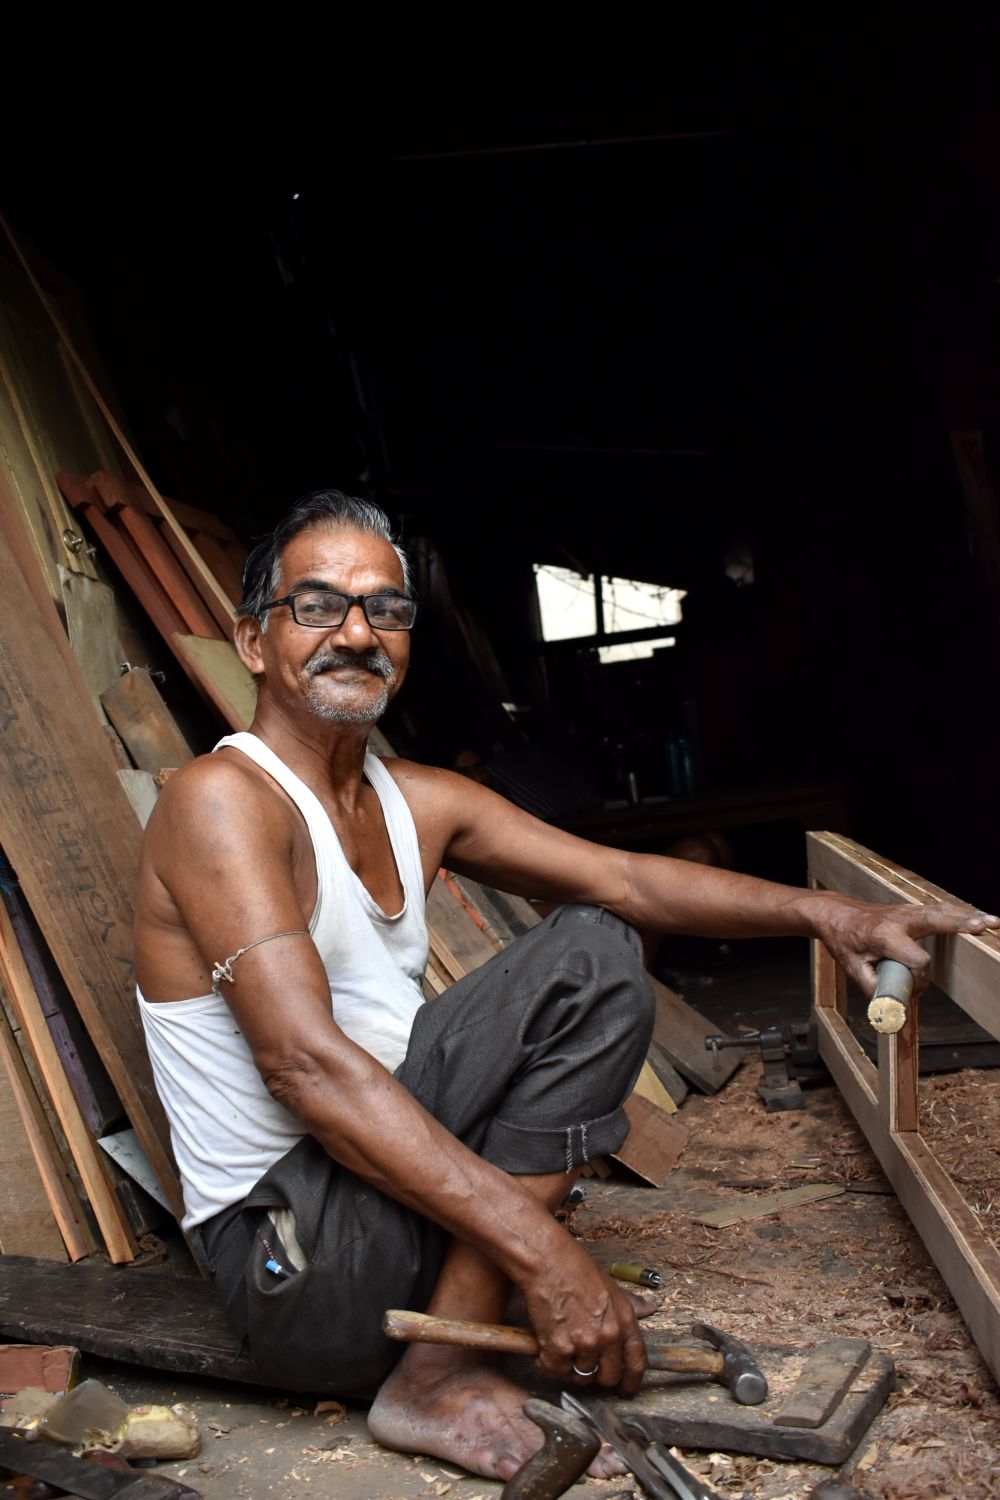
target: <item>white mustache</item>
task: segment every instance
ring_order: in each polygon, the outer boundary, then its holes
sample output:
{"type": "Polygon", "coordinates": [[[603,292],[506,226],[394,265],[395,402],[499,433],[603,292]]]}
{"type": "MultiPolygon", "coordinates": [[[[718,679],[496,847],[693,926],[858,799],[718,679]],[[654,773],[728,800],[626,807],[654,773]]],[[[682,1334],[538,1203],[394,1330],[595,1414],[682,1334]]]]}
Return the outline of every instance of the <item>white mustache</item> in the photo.
{"type": "Polygon", "coordinates": [[[357,653],[346,651],[325,651],[314,656],[307,664],[305,669],[308,675],[313,676],[337,667],[362,668],[385,680],[392,677],[394,669],[391,660],[381,649],[375,648],[369,652],[357,653]]]}

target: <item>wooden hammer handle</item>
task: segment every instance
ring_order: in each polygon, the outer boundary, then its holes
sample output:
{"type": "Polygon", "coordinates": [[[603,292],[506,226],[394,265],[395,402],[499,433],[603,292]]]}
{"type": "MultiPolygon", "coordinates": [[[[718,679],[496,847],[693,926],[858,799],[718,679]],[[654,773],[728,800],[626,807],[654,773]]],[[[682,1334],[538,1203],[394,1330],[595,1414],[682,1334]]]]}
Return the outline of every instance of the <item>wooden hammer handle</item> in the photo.
{"type": "MultiPolygon", "coordinates": [[[[533,1331],[525,1328],[455,1319],[439,1318],[415,1311],[391,1309],[384,1314],[383,1331],[391,1338],[404,1341],[418,1341],[481,1349],[491,1352],[536,1356],[540,1347],[533,1331]]],[[[676,1373],[696,1373],[718,1377],[722,1372],[725,1357],[721,1352],[695,1346],[652,1343],[646,1340],[648,1368],[676,1373]]]]}

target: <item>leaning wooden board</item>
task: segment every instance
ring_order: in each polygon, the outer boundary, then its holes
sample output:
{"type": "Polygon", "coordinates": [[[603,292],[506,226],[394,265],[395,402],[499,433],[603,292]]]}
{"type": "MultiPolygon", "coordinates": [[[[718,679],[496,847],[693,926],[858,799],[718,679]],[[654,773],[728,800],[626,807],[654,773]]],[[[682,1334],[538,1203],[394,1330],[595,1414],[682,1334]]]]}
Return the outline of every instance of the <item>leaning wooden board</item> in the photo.
{"type": "Polygon", "coordinates": [[[0,548],[0,805],[4,845],[44,936],[170,1202],[179,1217],[182,1205],[165,1116],[156,1094],[135,1001],[131,935],[133,913],[130,894],[138,862],[139,829],[82,686],[51,646],[47,627],[19,569],[7,551],[0,548]]]}

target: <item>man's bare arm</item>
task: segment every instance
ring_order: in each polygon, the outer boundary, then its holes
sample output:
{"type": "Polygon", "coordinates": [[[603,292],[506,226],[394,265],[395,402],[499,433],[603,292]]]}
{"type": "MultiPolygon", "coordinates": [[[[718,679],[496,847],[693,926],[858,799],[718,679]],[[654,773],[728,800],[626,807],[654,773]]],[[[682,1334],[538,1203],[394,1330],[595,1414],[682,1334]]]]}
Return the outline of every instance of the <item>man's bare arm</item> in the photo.
{"type": "Polygon", "coordinates": [[[389,762],[420,827],[433,831],[432,847],[436,858],[453,869],[517,894],[550,900],[593,903],[606,907],[639,929],[723,938],[800,936],[820,938],[865,993],[873,991],[877,961],[891,956],[914,970],[920,981],[930,962],[918,939],[935,933],[978,932],[1000,925],[1000,918],[951,903],[921,907],[871,904],[835,893],[806,890],[664,856],[637,854],[596,845],[538,820],[505,799],[466,778],[425,767],[389,762]]]}
{"type": "MultiPolygon", "coordinates": [[[[636,1388],[645,1358],[629,1304],[587,1255],[523,1185],[469,1151],[426,1112],[383,1066],[343,1035],[331,1018],[329,983],[316,949],[309,938],[291,937],[251,949],[233,967],[234,983],[222,989],[268,1088],[335,1159],[386,1194],[411,1207],[486,1254],[523,1291],[542,1349],[541,1364],[551,1375],[567,1376],[572,1359],[592,1365],[608,1354],[625,1369],[625,1387],[636,1388]]],[[[216,762],[168,783],[150,826],[149,856],[208,967],[262,937],[305,928],[308,924],[293,878],[282,811],[273,796],[255,795],[238,769],[216,762]]]]}

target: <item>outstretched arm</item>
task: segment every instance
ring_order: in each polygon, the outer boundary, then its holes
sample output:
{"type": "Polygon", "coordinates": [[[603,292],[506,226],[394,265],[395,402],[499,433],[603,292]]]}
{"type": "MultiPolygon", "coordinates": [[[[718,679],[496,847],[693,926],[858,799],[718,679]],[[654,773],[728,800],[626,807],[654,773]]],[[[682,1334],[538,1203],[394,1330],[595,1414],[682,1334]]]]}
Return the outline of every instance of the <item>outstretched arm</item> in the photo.
{"type": "Polygon", "coordinates": [[[596,845],[542,822],[487,789],[452,773],[387,761],[419,823],[435,834],[428,844],[438,862],[511,892],[547,900],[588,902],[604,906],[639,929],[714,937],[806,936],[820,939],[866,995],[874,991],[876,963],[883,957],[894,958],[913,970],[920,985],[930,961],[918,940],[926,936],[959,932],[978,933],[1000,925],[1000,918],[951,902],[921,907],[872,904],[832,892],[806,890],[664,856],[631,853],[596,845]]]}

